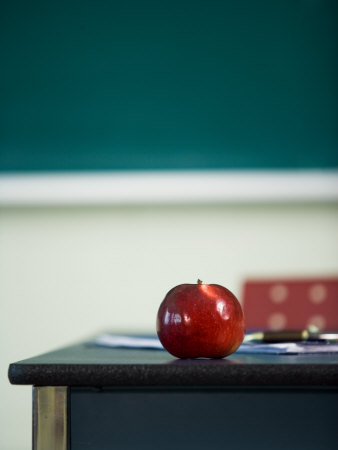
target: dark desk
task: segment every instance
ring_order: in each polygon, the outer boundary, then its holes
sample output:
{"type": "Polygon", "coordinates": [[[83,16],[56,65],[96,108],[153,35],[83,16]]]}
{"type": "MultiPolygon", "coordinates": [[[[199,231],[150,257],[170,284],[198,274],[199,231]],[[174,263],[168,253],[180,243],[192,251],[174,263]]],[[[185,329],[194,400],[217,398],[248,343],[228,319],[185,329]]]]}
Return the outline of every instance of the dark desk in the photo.
{"type": "Polygon", "coordinates": [[[338,436],[338,357],[334,355],[309,356],[261,355],[233,355],[223,360],[177,360],[164,351],[148,350],[125,350],[102,348],[87,344],[79,344],[9,365],[9,378],[12,384],[33,384],[33,437],[35,450],[99,450],[116,449],[120,450],[143,449],[224,449],[239,450],[249,448],[263,450],[301,449],[312,450],[337,448],[338,436]]]}

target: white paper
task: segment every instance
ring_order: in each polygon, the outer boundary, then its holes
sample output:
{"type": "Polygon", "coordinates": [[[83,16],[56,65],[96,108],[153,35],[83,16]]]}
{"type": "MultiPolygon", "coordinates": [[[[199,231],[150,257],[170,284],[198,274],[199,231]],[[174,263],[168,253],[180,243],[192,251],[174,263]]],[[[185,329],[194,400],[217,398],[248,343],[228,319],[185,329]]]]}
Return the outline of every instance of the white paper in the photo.
{"type": "Polygon", "coordinates": [[[136,348],[159,349],[164,350],[164,349],[158,338],[154,336],[142,336],[122,335],[118,335],[106,333],[100,335],[95,338],[94,343],[101,346],[120,348],[136,348]]]}
{"type": "Polygon", "coordinates": [[[289,342],[287,343],[270,343],[272,344],[262,343],[242,344],[236,352],[243,354],[323,354],[338,353],[338,344],[318,342],[289,342]]]}
{"type": "MultiPolygon", "coordinates": [[[[338,353],[338,343],[310,342],[273,343],[269,344],[263,343],[243,343],[236,352],[239,354],[307,354],[338,353]]],[[[165,350],[157,337],[158,336],[144,336],[122,335],[117,335],[109,333],[104,333],[97,336],[94,340],[94,344],[101,346],[115,348],[146,349],[150,349],[165,350]]]]}

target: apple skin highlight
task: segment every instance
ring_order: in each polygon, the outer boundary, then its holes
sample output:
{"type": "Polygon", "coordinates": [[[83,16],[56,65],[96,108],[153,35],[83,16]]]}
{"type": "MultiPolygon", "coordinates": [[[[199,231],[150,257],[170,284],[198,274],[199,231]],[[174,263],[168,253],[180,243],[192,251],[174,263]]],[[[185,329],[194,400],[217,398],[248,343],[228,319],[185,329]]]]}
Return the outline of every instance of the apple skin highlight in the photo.
{"type": "Polygon", "coordinates": [[[199,280],[197,284],[180,284],[169,291],[160,305],[157,316],[157,334],[164,348],[175,357],[182,358],[223,358],[235,352],[241,344],[244,338],[245,330],[244,318],[241,306],[235,295],[223,286],[215,284],[204,284],[199,280]]]}

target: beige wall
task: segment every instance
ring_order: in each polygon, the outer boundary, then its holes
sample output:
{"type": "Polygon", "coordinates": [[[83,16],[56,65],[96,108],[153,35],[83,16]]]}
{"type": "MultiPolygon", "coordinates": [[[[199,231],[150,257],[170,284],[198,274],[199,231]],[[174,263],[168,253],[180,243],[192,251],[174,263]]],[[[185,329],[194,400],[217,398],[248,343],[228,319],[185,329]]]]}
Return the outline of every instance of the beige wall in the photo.
{"type": "Polygon", "coordinates": [[[107,329],[122,331],[154,331],[155,317],[160,302],[170,287],[183,282],[195,282],[198,277],[207,282],[223,284],[240,296],[242,282],[247,276],[322,275],[338,273],[338,213],[337,204],[324,204],[203,206],[54,208],[1,208],[0,213],[0,354],[1,371],[0,392],[0,449],[29,449],[31,445],[31,387],[9,386],[6,373],[9,363],[32,356],[107,329]]]}

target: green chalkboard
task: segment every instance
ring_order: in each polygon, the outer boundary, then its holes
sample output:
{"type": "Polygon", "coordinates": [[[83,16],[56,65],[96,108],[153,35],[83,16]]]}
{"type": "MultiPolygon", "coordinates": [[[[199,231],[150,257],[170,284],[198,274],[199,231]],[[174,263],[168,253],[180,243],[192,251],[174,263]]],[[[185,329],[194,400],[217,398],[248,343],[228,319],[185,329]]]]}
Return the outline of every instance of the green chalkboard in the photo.
{"type": "Polygon", "coordinates": [[[0,70],[0,171],[160,169],[334,168],[338,166],[338,93],[337,86],[338,2],[334,0],[190,0],[151,0],[11,1],[0,2],[0,35],[1,39],[0,70]]]}

